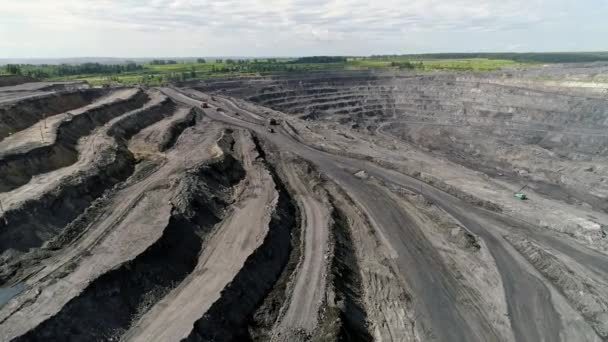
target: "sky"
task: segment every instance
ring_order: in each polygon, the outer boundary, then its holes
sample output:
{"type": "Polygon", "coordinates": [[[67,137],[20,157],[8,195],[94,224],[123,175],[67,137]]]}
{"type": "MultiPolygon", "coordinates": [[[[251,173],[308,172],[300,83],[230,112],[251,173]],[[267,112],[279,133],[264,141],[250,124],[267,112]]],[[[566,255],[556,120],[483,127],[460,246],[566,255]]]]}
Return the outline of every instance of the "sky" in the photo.
{"type": "Polygon", "coordinates": [[[608,50],[608,0],[301,0],[11,0],[0,0],[0,58],[121,57],[274,56],[357,55],[454,52],[603,51],[608,50]]]}

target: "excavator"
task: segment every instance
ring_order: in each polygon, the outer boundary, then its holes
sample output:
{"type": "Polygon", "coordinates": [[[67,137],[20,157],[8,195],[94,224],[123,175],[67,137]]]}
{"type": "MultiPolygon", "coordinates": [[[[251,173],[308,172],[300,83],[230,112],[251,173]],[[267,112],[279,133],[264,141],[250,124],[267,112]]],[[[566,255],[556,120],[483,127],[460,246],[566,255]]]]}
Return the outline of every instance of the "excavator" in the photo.
{"type": "Polygon", "coordinates": [[[526,194],[522,192],[524,191],[523,190],[527,188],[527,185],[526,185],[520,189],[520,190],[515,193],[514,192],[514,196],[521,200],[526,200],[528,199],[526,194]]]}

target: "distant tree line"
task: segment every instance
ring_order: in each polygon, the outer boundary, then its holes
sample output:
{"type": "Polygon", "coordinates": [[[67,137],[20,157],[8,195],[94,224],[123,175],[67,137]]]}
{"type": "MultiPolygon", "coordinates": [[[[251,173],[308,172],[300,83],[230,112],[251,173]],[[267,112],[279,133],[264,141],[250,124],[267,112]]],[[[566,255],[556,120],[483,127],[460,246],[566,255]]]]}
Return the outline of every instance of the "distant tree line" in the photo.
{"type": "Polygon", "coordinates": [[[211,73],[255,73],[278,72],[290,72],[310,70],[315,70],[315,68],[308,65],[291,64],[290,62],[272,62],[268,60],[255,62],[243,60],[226,60],[220,65],[213,65],[211,69],[211,73]]]}
{"type": "MultiPolygon", "coordinates": [[[[258,59],[215,59],[204,67],[183,64],[183,68],[151,69],[149,65],[157,65],[180,64],[175,60],[153,60],[147,64],[138,64],[134,62],[128,62],[121,64],[105,64],[95,63],[51,65],[11,64],[0,67],[1,72],[8,74],[23,75],[38,79],[60,79],[64,77],[79,76],[83,78],[98,76],[102,76],[109,81],[116,81],[121,79],[120,75],[126,73],[130,76],[137,75],[141,83],[158,83],[170,81],[181,81],[195,79],[203,75],[237,73],[246,73],[298,72],[316,70],[323,70],[335,66],[329,66],[324,63],[347,60],[342,57],[308,57],[299,59],[300,63],[295,63],[296,60],[270,58],[258,59]]],[[[203,58],[199,58],[195,61],[200,64],[208,62],[203,58]]]]}
{"type": "Polygon", "coordinates": [[[129,72],[141,70],[143,69],[143,66],[132,62],[125,64],[112,64],[86,63],[78,65],[60,65],[54,70],[58,76],[68,75],[91,74],[119,74],[125,72],[129,72]]]}
{"type": "Polygon", "coordinates": [[[395,57],[418,59],[463,59],[480,58],[493,59],[512,60],[518,62],[556,63],[570,63],[585,62],[608,61],[608,52],[557,52],[555,53],[449,53],[427,54],[403,55],[373,55],[371,59],[389,60],[395,57]]]}
{"type": "Polygon", "coordinates": [[[22,65],[10,64],[5,66],[5,71],[10,74],[21,75],[27,76],[40,79],[54,77],[88,74],[119,74],[125,72],[132,72],[142,70],[144,66],[132,62],[124,64],[111,64],[87,63],[76,65],[63,64],[59,65],[40,65],[20,64],[22,65]]]}
{"type": "Polygon", "coordinates": [[[418,68],[422,69],[423,67],[423,63],[421,62],[416,64],[409,61],[404,61],[406,62],[391,62],[391,66],[399,68],[401,70],[412,70],[418,68]]]}
{"type": "Polygon", "coordinates": [[[313,56],[311,57],[302,57],[295,60],[290,63],[342,63],[347,61],[347,57],[333,56],[313,56]]]}
{"type": "Polygon", "coordinates": [[[151,65],[165,65],[178,64],[178,62],[174,60],[157,60],[155,59],[150,62],[151,65]]]}
{"type": "Polygon", "coordinates": [[[15,64],[6,64],[4,68],[6,73],[8,74],[15,75],[22,75],[22,72],[20,66],[15,64]]]}

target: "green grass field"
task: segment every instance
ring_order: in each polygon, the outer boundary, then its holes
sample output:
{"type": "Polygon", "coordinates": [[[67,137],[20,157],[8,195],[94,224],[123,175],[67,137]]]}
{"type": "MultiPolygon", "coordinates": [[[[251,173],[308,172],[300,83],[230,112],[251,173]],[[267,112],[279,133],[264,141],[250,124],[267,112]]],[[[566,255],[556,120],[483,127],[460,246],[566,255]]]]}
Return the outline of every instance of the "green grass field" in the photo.
{"type": "Polygon", "coordinates": [[[484,71],[498,70],[499,69],[510,66],[514,66],[522,64],[511,60],[492,59],[480,58],[476,58],[472,59],[457,59],[435,60],[422,60],[423,70],[461,70],[484,71]]]}
{"type": "Polygon", "coordinates": [[[399,67],[393,64],[406,63],[413,65],[414,69],[426,71],[441,70],[479,71],[487,71],[496,70],[510,66],[523,65],[523,63],[505,59],[474,58],[462,59],[421,59],[402,57],[391,57],[357,58],[349,59],[347,65],[360,68],[382,68],[399,67]]]}
{"type": "MultiPolygon", "coordinates": [[[[130,85],[137,84],[157,85],[172,81],[183,81],[231,75],[250,75],[283,72],[338,70],[346,68],[344,63],[288,63],[292,60],[285,59],[271,62],[264,60],[260,60],[256,63],[250,62],[241,63],[211,62],[202,63],[188,62],[161,65],[143,64],[143,68],[137,71],[106,74],[81,74],[65,76],[55,76],[44,79],[57,81],[66,80],[84,80],[93,85],[99,85],[112,82],[130,85]]],[[[23,68],[26,73],[30,66],[23,68]]]]}
{"type": "Polygon", "coordinates": [[[476,71],[487,71],[496,70],[506,67],[527,64],[512,59],[490,58],[485,57],[463,58],[441,58],[430,56],[423,58],[419,56],[377,56],[373,57],[359,57],[339,58],[317,62],[310,59],[287,59],[223,60],[211,60],[204,63],[192,62],[182,62],[171,64],[146,63],[135,66],[116,72],[99,65],[94,66],[102,72],[77,73],[73,71],[81,69],[68,70],[71,66],[44,66],[20,65],[21,74],[48,80],[83,80],[95,85],[114,83],[129,85],[137,84],[158,85],[173,81],[184,81],[232,75],[247,75],[315,71],[378,69],[413,70],[424,72],[431,72],[437,70],[476,71]]]}
{"type": "Polygon", "coordinates": [[[343,63],[322,63],[288,64],[280,62],[268,64],[267,70],[262,68],[249,68],[245,65],[236,67],[225,63],[182,63],[167,65],[153,65],[145,64],[143,70],[110,75],[90,74],[64,76],[51,78],[55,80],[85,80],[94,85],[98,85],[110,82],[115,82],[125,84],[139,84],[158,85],[162,83],[175,80],[184,81],[195,79],[201,79],[231,75],[249,75],[282,72],[337,70],[386,69],[400,69],[392,63],[410,62],[414,65],[416,70],[423,71],[445,70],[466,71],[487,71],[496,70],[508,66],[513,66],[522,64],[511,60],[496,60],[478,58],[474,59],[419,60],[391,59],[387,60],[365,59],[351,59],[343,63]]]}

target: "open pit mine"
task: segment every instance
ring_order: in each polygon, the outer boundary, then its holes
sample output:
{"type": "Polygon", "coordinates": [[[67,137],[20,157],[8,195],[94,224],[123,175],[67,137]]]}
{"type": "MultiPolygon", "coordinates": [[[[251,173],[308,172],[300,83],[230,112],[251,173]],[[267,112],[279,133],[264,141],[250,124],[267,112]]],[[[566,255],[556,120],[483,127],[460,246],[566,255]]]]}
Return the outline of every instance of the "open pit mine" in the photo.
{"type": "Polygon", "coordinates": [[[0,341],[376,341],[537,342],[608,341],[608,85],[558,81],[562,75],[588,74],[608,70],[606,64],[521,68],[508,72],[467,73],[449,72],[413,73],[354,71],[223,78],[157,87],[93,87],[81,82],[43,82],[17,77],[0,77],[0,341]]]}

